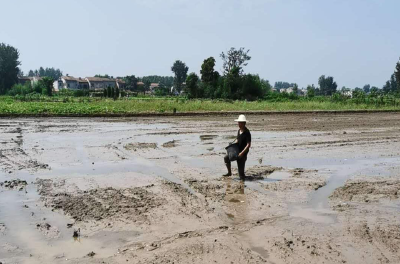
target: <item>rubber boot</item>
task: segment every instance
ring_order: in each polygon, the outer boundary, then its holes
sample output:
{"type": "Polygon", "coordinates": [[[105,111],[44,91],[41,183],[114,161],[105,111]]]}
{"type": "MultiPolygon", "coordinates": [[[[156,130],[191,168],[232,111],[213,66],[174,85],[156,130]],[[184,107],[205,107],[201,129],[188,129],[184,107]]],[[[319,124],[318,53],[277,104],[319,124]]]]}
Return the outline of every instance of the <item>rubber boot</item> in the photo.
{"type": "Polygon", "coordinates": [[[222,175],[225,176],[227,177],[232,175],[231,168],[231,164],[229,163],[224,164],[226,165],[228,172],[229,173],[222,175]]]}

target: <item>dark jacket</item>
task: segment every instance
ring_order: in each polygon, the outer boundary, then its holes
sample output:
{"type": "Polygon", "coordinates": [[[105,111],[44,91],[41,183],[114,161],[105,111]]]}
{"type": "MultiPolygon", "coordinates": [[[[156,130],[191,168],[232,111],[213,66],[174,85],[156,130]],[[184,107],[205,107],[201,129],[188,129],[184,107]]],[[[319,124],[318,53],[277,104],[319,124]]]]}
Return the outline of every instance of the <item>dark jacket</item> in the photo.
{"type": "MultiPolygon", "coordinates": [[[[244,150],[248,143],[251,143],[251,134],[250,132],[246,127],[242,134],[240,134],[240,128],[238,131],[237,135],[237,139],[239,147],[239,151],[242,152],[244,150]]],[[[248,151],[243,155],[247,156],[247,155],[249,151],[248,151]]]]}

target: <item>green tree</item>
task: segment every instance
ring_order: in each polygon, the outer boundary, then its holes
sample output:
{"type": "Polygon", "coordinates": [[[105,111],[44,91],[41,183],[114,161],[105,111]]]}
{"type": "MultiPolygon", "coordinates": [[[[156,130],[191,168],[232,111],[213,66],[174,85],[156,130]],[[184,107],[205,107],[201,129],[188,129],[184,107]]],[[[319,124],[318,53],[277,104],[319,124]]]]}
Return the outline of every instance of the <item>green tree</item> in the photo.
{"type": "Polygon", "coordinates": [[[327,76],[329,77],[325,77],[325,75],[320,76],[320,77],[318,82],[320,87],[320,91],[322,95],[330,96],[334,94],[335,93],[337,89],[337,85],[335,81],[334,83],[333,77],[327,76]]]}
{"type": "Polygon", "coordinates": [[[115,98],[115,88],[114,87],[110,87],[111,89],[111,93],[110,98],[116,99],[115,98]]]}
{"type": "Polygon", "coordinates": [[[261,98],[266,94],[264,88],[263,90],[263,85],[261,80],[259,76],[257,75],[247,74],[242,76],[241,79],[241,83],[240,81],[241,87],[239,96],[238,100],[239,99],[255,100],[261,98]]]}
{"type": "Polygon", "coordinates": [[[271,92],[272,88],[272,87],[268,80],[261,79],[261,83],[264,96],[265,95],[270,92],[271,92]]]}
{"type": "Polygon", "coordinates": [[[295,83],[291,83],[279,81],[280,82],[275,82],[274,87],[274,88],[278,90],[282,89],[286,89],[290,87],[294,87],[295,83]]]}
{"type": "Polygon", "coordinates": [[[45,71],[43,67],[40,67],[38,71],[39,75],[38,76],[43,77],[47,76],[45,75],[45,71]]]}
{"type": "Polygon", "coordinates": [[[115,92],[114,99],[115,101],[118,97],[119,99],[120,92],[119,88],[116,86],[115,88],[115,92]]]}
{"type": "Polygon", "coordinates": [[[50,68],[46,68],[40,67],[39,70],[34,70],[36,71],[30,70],[27,76],[32,77],[36,76],[41,77],[49,77],[55,79],[53,80],[58,80],[63,74],[61,70],[60,69],[56,69],[52,67],[50,68]]]}
{"type": "Polygon", "coordinates": [[[150,90],[151,82],[148,80],[147,79],[144,83],[143,90],[144,95],[146,92],[150,90]]]}
{"type": "Polygon", "coordinates": [[[103,95],[106,99],[108,94],[107,92],[107,89],[104,89],[103,91],[103,95]]]}
{"type": "Polygon", "coordinates": [[[242,47],[237,50],[233,47],[225,54],[223,51],[220,55],[221,58],[223,62],[224,75],[226,75],[230,74],[233,69],[236,68],[238,69],[240,75],[244,74],[243,73],[243,66],[247,66],[248,62],[251,58],[248,54],[250,50],[246,50],[242,47]]]}
{"type": "Polygon", "coordinates": [[[182,89],[182,85],[185,80],[186,80],[187,76],[188,68],[185,63],[179,60],[176,60],[171,68],[172,72],[174,72],[175,75],[174,80],[174,88],[180,93],[182,89]]]}
{"type": "Polygon", "coordinates": [[[19,57],[19,53],[17,49],[9,45],[3,44],[5,43],[0,43],[0,94],[5,94],[12,86],[18,82],[18,74],[20,71],[19,67],[21,63],[20,64],[19,57]]]}
{"type": "Polygon", "coordinates": [[[20,68],[19,71],[17,75],[19,77],[23,77],[24,75],[24,73],[20,68]]]}
{"type": "Polygon", "coordinates": [[[199,78],[196,73],[192,72],[193,73],[190,73],[186,79],[186,90],[189,98],[196,98],[200,97],[199,90],[199,78]]]}
{"type": "Polygon", "coordinates": [[[396,65],[395,76],[397,87],[397,92],[400,93],[400,60],[399,60],[396,65]]]}
{"type": "Polygon", "coordinates": [[[138,79],[134,76],[136,75],[130,75],[132,76],[128,76],[124,77],[124,81],[126,82],[126,89],[132,91],[138,91],[138,84],[137,86],[138,79]]]}
{"type": "Polygon", "coordinates": [[[203,92],[204,93],[204,97],[210,98],[214,98],[217,88],[218,84],[218,80],[220,76],[218,72],[214,70],[215,64],[215,59],[212,57],[210,57],[204,60],[200,70],[202,83],[200,84],[200,88],[203,92]]]}
{"type": "Polygon", "coordinates": [[[369,84],[365,84],[367,85],[364,85],[363,90],[365,93],[369,93],[370,92],[370,88],[371,88],[369,84]]]}
{"type": "Polygon", "coordinates": [[[112,95],[112,90],[111,92],[112,89],[109,85],[107,88],[107,96],[109,99],[112,95]]]}
{"type": "Polygon", "coordinates": [[[151,83],[159,83],[159,84],[163,83],[165,87],[170,88],[174,85],[174,77],[170,76],[164,76],[153,75],[149,76],[144,76],[140,78],[140,82],[141,80],[144,84],[145,81],[149,81],[151,83]]]}
{"type": "Polygon", "coordinates": [[[376,87],[372,87],[370,91],[370,95],[368,96],[372,97],[376,97],[380,94],[380,90],[376,87]]]}
{"type": "Polygon", "coordinates": [[[315,97],[316,93],[316,90],[313,84],[312,86],[308,85],[306,89],[307,89],[307,97],[311,98],[315,97]]]}
{"type": "Polygon", "coordinates": [[[396,93],[397,89],[397,84],[395,74],[394,72],[391,76],[390,81],[390,85],[391,89],[389,90],[393,93],[396,93]]]}
{"type": "Polygon", "coordinates": [[[356,99],[357,103],[358,101],[359,103],[364,101],[366,93],[365,93],[364,89],[360,89],[360,88],[358,89],[354,89],[352,92],[352,98],[356,99]]]}
{"type": "Polygon", "coordinates": [[[103,75],[99,74],[97,74],[93,77],[102,78],[113,78],[113,76],[109,76],[108,74],[103,75]]]}
{"type": "Polygon", "coordinates": [[[50,77],[43,77],[40,81],[39,79],[39,83],[42,88],[42,94],[49,96],[52,96],[53,87],[54,79],[50,77]]]}
{"type": "Polygon", "coordinates": [[[240,99],[243,94],[241,91],[242,85],[241,87],[240,69],[236,67],[235,67],[231,69],[231,71],[225,77],[224,75],[224,80],[223,85],[221,85],[217,91],[217,97],[228,99],[233,99],[235,100],[240,99]]]}
{"type": "Polygon", "coordinates": [[[207,84],[215,87],[218,81],[219,75],[219,73],[218,72],[214,70],[215,64],[215,59],[212,57],[207,58],[209,59],[204,60],[200,70],[202,83],[203,82],[207,84]]]}
{"type": "Polygon", "coordinates": [[[165,86],[166,85],[162,82],[160,82],[159,86],[155,91],[155,95],[158,96],[165,96],[169,94],[169,88],[165,86]]]}
{"type": "Polygon", "coordinates": [[[391,84],[389,80],[388,80],[382,88],[383,93],[386,94],[391,92],[391,84]]]}
{"type": "Polygon", "coordinates": [[[299,92],[298,85],[295,83],[293,87],[293,94],[298,95],[299,92]]]}

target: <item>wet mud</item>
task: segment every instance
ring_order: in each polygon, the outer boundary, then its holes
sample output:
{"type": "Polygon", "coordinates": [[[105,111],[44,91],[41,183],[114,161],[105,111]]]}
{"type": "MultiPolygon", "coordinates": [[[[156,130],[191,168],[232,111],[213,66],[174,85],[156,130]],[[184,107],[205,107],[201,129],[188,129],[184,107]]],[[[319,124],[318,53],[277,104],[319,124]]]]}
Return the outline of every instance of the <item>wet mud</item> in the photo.
{"type": "Polygon", "coordinates": [[[237,128],[233,116],[102,118],[82,119],[68,118],[0,119],[0,247],[0,263],[285,263],[400,263],[400,218],[399,214],[400,164],[400,113],[337,113],[333,114],[320,114],[248,116],[253,141],[246,165],[246,181],[241,181],[238,176],[236,163],[232,163],[233,177],[221,177],[226,171],[223,161],[226,146],[235,139],[237,128]]]}
{"type": "Polygon", "coordinates": [[[382,177],[377,178],[375,177],[371,179],[361,180],[352,180],[347,182],[344,186],[337,188],[331,196],[331,199],[338,199],[344,201],[350,201],[369,202],[378,201],[381,199],[400,199],[400,179],[394,178],[390,178],[390,179],[382,177]]]}
{"type": "Polygon", "coordinates": [[[143,222],[148,221],[147,215],[152,209],[160,206],[166,202],[164,198],[158,197],[148,190],[152,187],[138,188],[116,189],[111,187],[78,191],[72,193],[59,191],[62,184],[55,182],[51,179],[41,180],[36,181],[37,187],[45,206],[50,207],[54,210],[60,210],[76,221],[94,220],[99,221],[104,220],[108,221],[110,220],[127,219],[133,222],[143,222]]]}

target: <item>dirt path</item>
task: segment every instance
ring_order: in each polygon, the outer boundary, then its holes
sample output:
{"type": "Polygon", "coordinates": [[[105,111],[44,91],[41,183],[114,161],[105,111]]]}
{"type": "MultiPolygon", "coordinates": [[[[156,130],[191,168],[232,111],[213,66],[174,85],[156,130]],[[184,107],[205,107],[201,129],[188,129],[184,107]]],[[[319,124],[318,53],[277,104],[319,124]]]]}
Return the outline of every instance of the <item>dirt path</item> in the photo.
{"type": "Polygon", "coordinates": [[[252,133],[253,143],[247,164],[247,181],[240,182],[234,165],[234,176],[226,178],[220,176],[225,172],[223,162],[224,148],[236,133],[235,116],[207,117],[156,117],[75,119],[77,118],[0,119],[0,263],[276,263],[399,263],[400,227],[400,159],[400,113],[375,113],[319,114],[251,115],[248,126],[252,133]]]}

